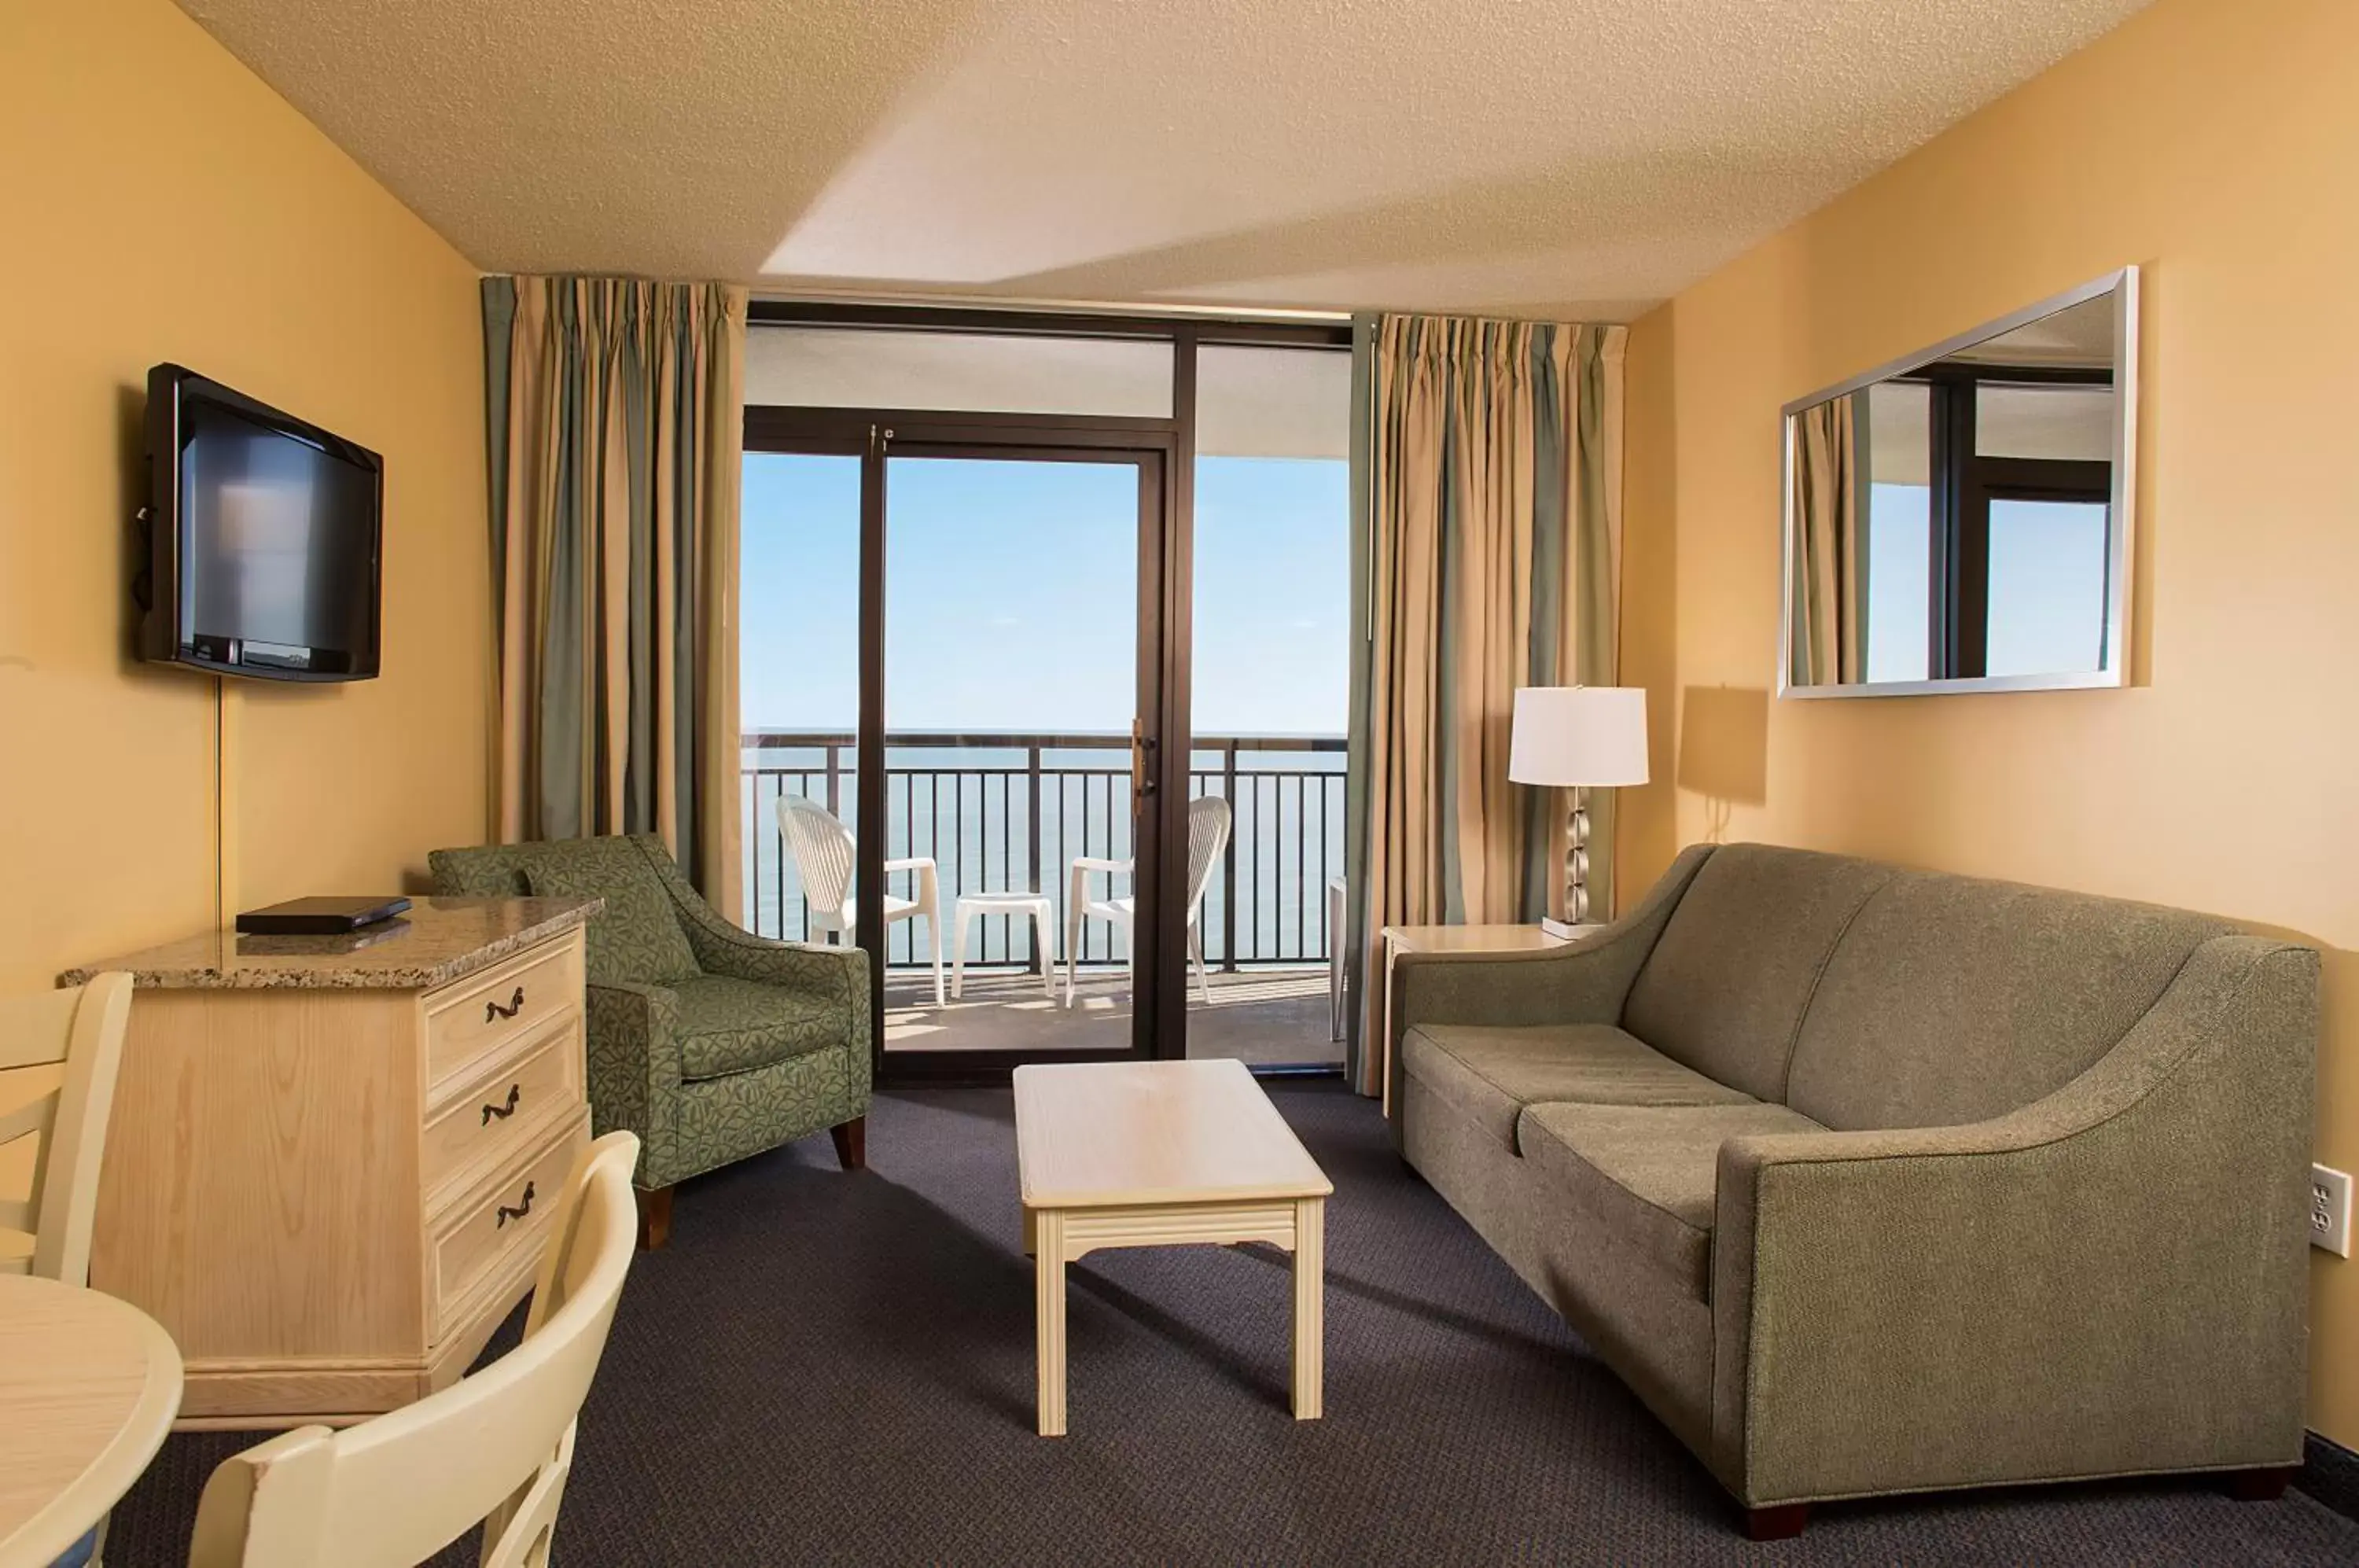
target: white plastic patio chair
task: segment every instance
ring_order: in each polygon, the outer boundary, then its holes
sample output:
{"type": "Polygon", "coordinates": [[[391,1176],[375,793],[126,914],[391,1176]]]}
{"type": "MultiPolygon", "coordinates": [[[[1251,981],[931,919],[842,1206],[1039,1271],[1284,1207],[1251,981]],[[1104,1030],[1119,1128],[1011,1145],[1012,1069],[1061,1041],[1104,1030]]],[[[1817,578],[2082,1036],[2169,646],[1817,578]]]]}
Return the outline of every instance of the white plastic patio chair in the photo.
{"type": "MultiPolygon", "coordinates": [[[[1189,802],[1189,857],[1186,924],[1188,946],[1204,1003],[1211,1005],[1209,978],[1202,951],[1200,916],[1204,894],[1230,835],[1233,818],[1228,800],[1207,795],[1189,802]]],[[[1065,942],[1067,975],[1066,1006],[1074,1005],[1082,920],[1086,918],[1104,920],[1128,934],[1134,926],[1134,898],[1087,898],[1087,878],[1091,874],[1126,875],[1134,869],[1135,861],[1077,856],[1071,862],[1065,942]]],[[[1125,942],[1126,964],[1135,969],[1130,944],[1125,942]]]]}
{"type": "MultiPolygon", "coordinates": [[[[778,799],[777,829],[795,864],[810,909],[811,934],[856,943],[857,913],[852,889],[855,866],[855,839],[847,826],[818,802],[788,794],[778,799]]],[[[885,872],[916,871],[918,897],[907,899],[886,893],[881,901],[886,924],[924,916],[930,934],[936,1007],[946,1007],[942,927],[939,910],[938,872],[934,859],[920,856],[886,861],[885,872]]]]}
{"type": "Polygon", "coordinates": [[[521,1343],[488,1367],[415,1403],[339,1431],[315,1424],[291,1431],[227,1459],[214,1470],[201,1497],[188,1561],[191,1568],[405,1568],[432,1555],[483,1520],[483,1568],[544,1568],[575,1449],[577,1417],[595,1375],[636,1247],[636,1217],[629,1180],[640,1149],[635,1134],[614,1130],[587,1147],[571,1170],[545,1247],[521,1343]]]}

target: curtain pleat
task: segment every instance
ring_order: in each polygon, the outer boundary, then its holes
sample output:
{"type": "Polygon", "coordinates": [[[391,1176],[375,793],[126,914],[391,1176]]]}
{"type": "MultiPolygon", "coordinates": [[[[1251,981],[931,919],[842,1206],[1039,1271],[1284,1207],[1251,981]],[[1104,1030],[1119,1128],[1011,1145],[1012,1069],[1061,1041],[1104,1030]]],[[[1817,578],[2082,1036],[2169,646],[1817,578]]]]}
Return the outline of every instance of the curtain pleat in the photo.
{"type": "MultiPolygon", "coordinates": [[[[1613,681],[1620,501],[1621,328],[1386,314],[1354,325],[1354,647],[1347,826],[1353,890],[1349,963],[1357,977],[1348,1073],[1362,1093],[1380,1093],[1381,956],[1375,941],[1386,925],[1530,921],[1555,909],[1564,848],[1562,799],[1509,783],[1506,771],[1514,690],[1523,686],[1613,681]]],[[[1593,899],[1611,909],[1611,853],[1600,848],[1589,877],[1593,899]]],[[[1593,797],[1597,845],[1611,845],[1610,804],[1593,797]]]]}
{"type": "Polygon", "coordinates": [[[1796,682],[1808,685],[1858,682],[1864,679],[1865,654],[1863,607],[1866,572],[1857,494],[1857,434],[1854,396],[1846,394],[1807,408],[1794,418],[1793,503],[1798,559],[1793,585],[1791,673],[1796,682]]]}
{"type": "Polygon", "coordinates": [[[706,896],[725,912],[739,908],[735,597],[745,291],[740,288],[611,278],[495,277],[484,281],[492,519],[499,634],[496,822],[502,843],[645,832],[659,833],[706,896]]]}

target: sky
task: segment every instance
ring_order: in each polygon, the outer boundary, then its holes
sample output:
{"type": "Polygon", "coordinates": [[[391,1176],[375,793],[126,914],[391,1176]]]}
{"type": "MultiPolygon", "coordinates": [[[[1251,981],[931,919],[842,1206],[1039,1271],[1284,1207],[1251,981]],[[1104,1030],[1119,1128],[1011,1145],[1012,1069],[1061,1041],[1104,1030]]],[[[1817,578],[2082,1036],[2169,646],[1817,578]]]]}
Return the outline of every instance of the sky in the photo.
{"type": "MultiPolygon", "coordinates": [[[[889,729],[1013,733],[1127,732],[1136,710],[1138,525],[1136,469],[1119,463],[893,458],[886,467],[886,722],[889,729]]],[[[1348,668],[1347,474],[1343,461],[1203,457],[1197,465],[1193,730],[1199,735],[1343,735],[1348,668]]],[[[743,504],[741,711],[747,729],[852,731],[858,710],[858,458],[747,453],[743,504]]]]}
{"type": "MultiPolygon", "coordinates": [[[[1995,499],[1990,505],[1986,673],[1999,675],[2091,670],[2101,667],[2105,618],[2107,506],[2094,504],[1995,499]]],[[[1929,653],[1930,545],[1927,485],[1876,483],[1871,485],[1867,620],[1867,680],[1910,681],[1926,679],[1929,653]]]]}

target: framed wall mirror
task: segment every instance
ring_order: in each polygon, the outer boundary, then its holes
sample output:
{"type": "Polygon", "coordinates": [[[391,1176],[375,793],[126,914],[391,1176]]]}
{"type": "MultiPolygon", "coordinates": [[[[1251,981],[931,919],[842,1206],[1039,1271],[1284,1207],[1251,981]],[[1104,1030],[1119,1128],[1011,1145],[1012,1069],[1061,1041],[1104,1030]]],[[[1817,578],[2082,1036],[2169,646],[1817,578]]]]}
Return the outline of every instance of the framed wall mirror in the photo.
{"type": "Polygon", "coordinates": [[[2125,683],[2136,393],[2137,268],[2127,267],[1785,406],[1785,595],[1779,692],[1803,698],[2110,687],[2125,683]]]}

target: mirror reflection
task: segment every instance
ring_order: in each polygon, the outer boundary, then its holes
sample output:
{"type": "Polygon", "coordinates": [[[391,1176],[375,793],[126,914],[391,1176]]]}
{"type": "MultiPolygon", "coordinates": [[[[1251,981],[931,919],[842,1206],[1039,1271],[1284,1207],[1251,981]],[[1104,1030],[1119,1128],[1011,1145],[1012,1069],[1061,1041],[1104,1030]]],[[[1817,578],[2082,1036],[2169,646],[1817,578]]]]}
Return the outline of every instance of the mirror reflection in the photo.
{"type": "Polygon", "coordinates": [[[2122,541],[2114,465],[2123,419],[2120,289],[2114,289],[1799,408],[1788,416],[1789,594],[1787,615],[1788,689],[1909,685],[1930,681],[2004,681],[2009,686],[2102,684],[2119,681],[2122,541]]]}

